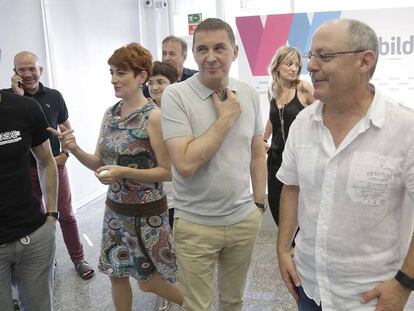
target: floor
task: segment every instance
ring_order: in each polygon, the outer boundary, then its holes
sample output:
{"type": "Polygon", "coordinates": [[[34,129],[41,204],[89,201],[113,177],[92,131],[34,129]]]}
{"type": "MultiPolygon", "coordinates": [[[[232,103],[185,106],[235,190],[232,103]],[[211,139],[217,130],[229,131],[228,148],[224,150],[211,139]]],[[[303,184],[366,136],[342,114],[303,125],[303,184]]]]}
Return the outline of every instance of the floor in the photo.
{"type": "MultiPolygon", "coordinates": [[[[256,248],[255,258],[250,270],[245,291],[245,301],[243,310],[260,311],[296,310],[294,302],[283,285],[278,272],[275,251],[276,227],[273,222],[270,212],[267,211],[263,220],[262,230],[256,248]]],[[[58,228],[57,237],[57,272],[55,276],[54,297],[55,311],[110,311],[114,310],[111,299],[110,284],[107,276],[98,272],[94,278],[88,281],[81,280],[76,274],[65,247],[60,230],[58,228]]],[[[98,260],[100,243],[101,225],[103,214],[104,199],[101,198],[78,210],[76,215],[83,245],[86,259],[96,267],[98,260]]],[[[153,294],[140,292],[132,280],[134,295],[133,311],[154,311],[156,298],[153,294]]],[[[171,310],[180,310],[177,306],[171,310]]]]}
{"type": "MultiPolygon", "coordinates": [[[[297,310],[295,303],[287,291],[279,275],[275,252],[276,227],[268,210],[263,219],[262,227],[253,262],[249,272],[244,298],[244,311],[282,311],[297,310]]],[[[54,297],[55,311],[114,311],[111,299],[110,284],[107,276],[98,272],[94,278],[88,281],[81,280],[76,274],[65,247],[60,230],[58,228],[57,237],[57,272],[55,276],[54,297]]],[[[100,198],[79,210],[76,215],[85,252],[86,259],[96,267],[98,260],[100,243],[101,225],[103,214],[104,198],[100,198]]],[[[154,311],[156,298],[153,294],[140,292],[132,281],[134,296],[133,311],[154,311]]],[[[414,303],[411,301],[410,305],[405,310],[414,310],[414,303]]],[[[176,311],[181,309],[177,306],[173,306],[171,310],[176,311]]],[[[215,301],[213,310],[217,310],[215,301]]],[[[413,294],[411,300],[414,300],[413,294]]]]}

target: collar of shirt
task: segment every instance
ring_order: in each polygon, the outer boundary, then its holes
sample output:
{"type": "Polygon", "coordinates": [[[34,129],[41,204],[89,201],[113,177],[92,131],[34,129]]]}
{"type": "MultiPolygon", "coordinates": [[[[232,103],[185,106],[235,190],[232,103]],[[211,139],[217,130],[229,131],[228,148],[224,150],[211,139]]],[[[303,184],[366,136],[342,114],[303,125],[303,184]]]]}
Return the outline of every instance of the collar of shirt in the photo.
{"type": "Polygon", "coordinates": [[[25,91],[24,94],[24,96],[31,97],[38,95],[43,93],[45,89],[44,85],[40,82],[39,83],[39,89],[36,93],[32,95],[25,91]]]}
{"type": "MultiPolygon", "coordinates": [[[[380,100],[381,96],[380,90],[376,90],[374,85],[370,84],[371,89],[374,91],[374,97],[369,109],[368,110],[366,115],[362,119],[364,123],[368,125],[370,121],[370,123],[379,128],[383,127],[385,116],[385,102],[380,100]]],[[[325,104],[318,100],[311,106],[315,105],[313,111],[309,114],[310,119],[318,122],[322,122],[323,118],[323,109],[325,104]]]]}
{"type": "MultiPolygon", "coordinates": [[[[205,100],[206,99],[214,93],[214,91],[202,84],[198,78],[198,74],[196,74],[187,80],[191,88],[199,95],[201,99],[205,100]]],[[[230,76],[227,87],[227,88],[236,93],[238,92],[238,90],[232,78],[230,76]]]]}
{"type": "Polygon", "coordinates": [[[184,81],[191,77],[192,76],[196,73],[198,72],[195,70],[189,69],[184,67],[183,70],[182,76],[181,77],[179,81],[180,82],[184,81]]]}

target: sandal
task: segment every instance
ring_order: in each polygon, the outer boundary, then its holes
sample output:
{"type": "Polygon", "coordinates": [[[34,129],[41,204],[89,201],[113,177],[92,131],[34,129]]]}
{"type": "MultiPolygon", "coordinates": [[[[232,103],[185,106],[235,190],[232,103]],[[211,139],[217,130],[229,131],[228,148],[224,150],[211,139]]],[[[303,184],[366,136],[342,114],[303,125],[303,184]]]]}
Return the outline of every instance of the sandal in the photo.
{"type": "Polygon", "coordinates": [[[18,301],[17,299],[13,299],[13,305],[14,309],[12,310],[20,310],[19,306],[18,301]]]}
{"type": "Polygon", "coordinates": [[[75,268],[79,275],[83,280],[87,280],[92,278],[94,274],[94,270],[86,260],[82,260],[76,263],[75,264],[75,268]]]}
{"type": "Polygon", "coordinates": [[[169,311],[171,306],[170,302],[167,300],[159,296],[157,296],[156,303],[156,310],[159,311],[169,311]]]}

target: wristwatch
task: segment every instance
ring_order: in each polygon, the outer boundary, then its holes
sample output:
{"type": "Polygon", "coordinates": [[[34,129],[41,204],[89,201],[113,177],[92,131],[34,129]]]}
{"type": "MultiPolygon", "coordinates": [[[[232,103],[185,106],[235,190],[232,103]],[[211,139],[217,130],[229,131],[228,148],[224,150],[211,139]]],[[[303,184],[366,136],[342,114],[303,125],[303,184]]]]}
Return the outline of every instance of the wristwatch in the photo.
{"type": "Polygon", "coordinates": [[[265,203],[255,202],[255,204],[258,208],[262,209],[263,214],[265,212],[267,208],[267,204],[265,203]]]}
{"type": "Polygon", "coordinates": [[[411,278],[406,274],[400,270],[399,270],[396,275],[395,278],[402,286],[407,288],[411,290],[414,290],[414,278],[411,278]]]}
{"type": "Polygon", "coordinates": [[[59,218],[59,212],[55,211],[57,212],[46,212],[45,215],[48,216],[54,217],[56,220],[59,218]]]}

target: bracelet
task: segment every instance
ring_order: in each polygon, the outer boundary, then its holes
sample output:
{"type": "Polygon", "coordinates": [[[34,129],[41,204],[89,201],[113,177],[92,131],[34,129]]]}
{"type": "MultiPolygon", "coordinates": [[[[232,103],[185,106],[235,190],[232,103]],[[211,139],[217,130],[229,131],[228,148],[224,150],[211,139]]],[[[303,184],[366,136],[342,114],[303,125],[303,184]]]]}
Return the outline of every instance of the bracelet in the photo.
{"type": "Polygon", "coordinates": [[[409,276],[400,270],[399,270],[395,276],[395,278],[402,286],[411,290],[414,290],[414,279],[409,277],[409,276]]]}
{"type": "Polygon", "coordinates": [[[263,141],[267,143],[268,141],[269,140],[263,139],[263,141]]]}

